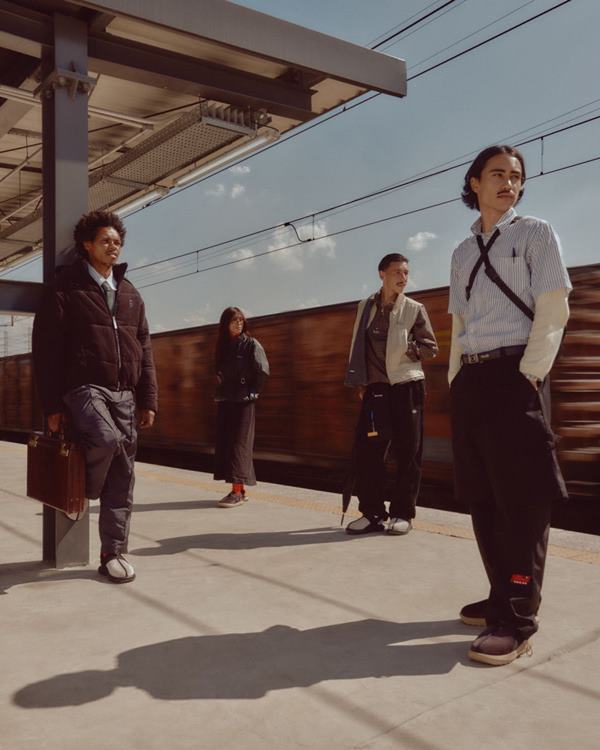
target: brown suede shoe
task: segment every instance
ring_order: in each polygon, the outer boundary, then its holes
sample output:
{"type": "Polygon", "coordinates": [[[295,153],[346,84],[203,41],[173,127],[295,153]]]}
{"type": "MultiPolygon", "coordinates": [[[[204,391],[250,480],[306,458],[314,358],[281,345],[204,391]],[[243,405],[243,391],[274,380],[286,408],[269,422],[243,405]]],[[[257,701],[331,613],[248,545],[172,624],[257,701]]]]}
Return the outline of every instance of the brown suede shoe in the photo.
{"type": "Polygon", "coordinates": [[[501,666],[510,663],[525,653],[532,655],[532,649],[527,640],[520,642],[511,631],[501,626],[486,628],[473,642],[468,653],[468,657],[475,661],[494,666],[501,666]]]}

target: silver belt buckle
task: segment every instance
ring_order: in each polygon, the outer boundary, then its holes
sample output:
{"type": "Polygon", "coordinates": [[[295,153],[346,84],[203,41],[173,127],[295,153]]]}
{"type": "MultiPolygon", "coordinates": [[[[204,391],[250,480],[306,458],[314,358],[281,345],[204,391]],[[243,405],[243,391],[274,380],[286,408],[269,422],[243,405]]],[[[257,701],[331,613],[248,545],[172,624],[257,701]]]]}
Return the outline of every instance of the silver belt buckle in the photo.
{"type": "Polygon", "coordinates": [[[468,364],[474,364],[479,362],[479,355],[477,354],[468,354],[467,356],[467,360],[468,364]]]}

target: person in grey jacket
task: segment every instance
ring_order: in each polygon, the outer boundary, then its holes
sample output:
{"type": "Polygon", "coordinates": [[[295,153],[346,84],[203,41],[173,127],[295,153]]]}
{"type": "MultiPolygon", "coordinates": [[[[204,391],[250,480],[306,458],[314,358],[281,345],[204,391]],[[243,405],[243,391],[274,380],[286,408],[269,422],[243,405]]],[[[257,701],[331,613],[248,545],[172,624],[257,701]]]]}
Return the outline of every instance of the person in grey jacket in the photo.
{"type": "Polygon", "coordinates": [[[355,435],[354,489],[362,516],[345,527],[348,534],[362,534],[387,531],[392,534],[407,534],[412,527],[420,484],[423,436],[424,376],[421,360],[437,355],[438,347],[425,307],[404,294],[409,275],[408,259],[399,253],[390,253],[380,261],[378,269],[382,284],[380,291],[359,303],[353,333],[345,385],[357,388],[362,403],[355,435]],[[391,451],[396,463],[395,481],[390,492],[386,493],[385,460],[391,451]],[[389,514],[385,507],[385,500],[389,500],[389,514]]]}

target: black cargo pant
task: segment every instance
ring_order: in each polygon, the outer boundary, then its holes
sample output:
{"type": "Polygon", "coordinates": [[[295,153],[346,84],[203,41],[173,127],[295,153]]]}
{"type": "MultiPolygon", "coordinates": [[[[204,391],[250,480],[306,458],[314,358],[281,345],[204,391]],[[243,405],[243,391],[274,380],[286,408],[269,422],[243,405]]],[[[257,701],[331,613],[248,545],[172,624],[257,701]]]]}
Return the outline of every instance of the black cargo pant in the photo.
{"type": "Polygon", "coordinates": [[[75,433],[75,439],[84,447],[86,463],[86,496],[91,499],[100,499],[99,529],[102,553],[121,553],[127,551],[134,482],[134,463],[137,445],[136,416],[134,394],[130,391],[113,391],[96,385],[85,385],[71,391],[63,397],[68,410],[69,425],[75,433]]]}
{"type": "Polygon", "coordinates": [[[486,619],[489,626],[504,625],[513,631],[519,640],[524,640],[537,631],[535,615],[539,608],[553,501],[568,497],[557,461],[553,436],[549,423],[549,381],[538,392],[519,371],[520,354],[463,366],[451,384],[451,406],[456,496],[469,505],[476,539],[490,585],[486,619]]]}
{"type": "Polygon", "coordinates": [[[356,433],[356,473],[355,492],[359,499],[359,511],[370,519],[402,518],[406,520],[414,519],[421,478],[423,432],[424,380],[393,385],[378,383],[368,386],[363,398],[356,433]],[[385,462],[389,458],[393,458],[396,465],[394,481],[391,488],[386,480],[385,462]],[[389,503],[389,515],[384,504],[387,499],[389,503]]]}

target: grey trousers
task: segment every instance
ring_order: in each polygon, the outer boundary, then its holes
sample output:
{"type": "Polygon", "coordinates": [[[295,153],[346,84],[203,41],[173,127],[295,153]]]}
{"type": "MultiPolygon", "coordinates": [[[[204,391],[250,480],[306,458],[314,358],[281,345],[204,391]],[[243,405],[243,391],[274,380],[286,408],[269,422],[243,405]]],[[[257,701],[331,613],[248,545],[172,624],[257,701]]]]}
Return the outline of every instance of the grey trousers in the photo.
{"type": "Polygon", "coordinates": [[[136,411],[134,396],[131,391],[115,392],[99,386],[85,385],[72,390],[63,397],[68,412],[69,426],[74,432],[74,438],[84,447],[86,462],[86,496],[90,499],[100,499],[99,531],[101,543],[101,552],[118,554],[127,551],[130,521],[133,500],[134,476],[134,463],[137,446],[136,411]]]}

